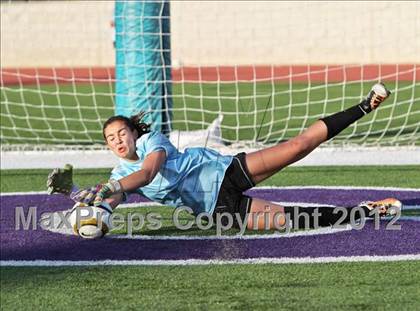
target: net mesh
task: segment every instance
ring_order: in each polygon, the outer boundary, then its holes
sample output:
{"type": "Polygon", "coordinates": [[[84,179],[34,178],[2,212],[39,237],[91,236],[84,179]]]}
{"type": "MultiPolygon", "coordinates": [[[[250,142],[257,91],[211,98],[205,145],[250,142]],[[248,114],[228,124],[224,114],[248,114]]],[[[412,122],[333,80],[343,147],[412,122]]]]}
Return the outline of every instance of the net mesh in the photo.
{"type": "MultiPolygon", "coordinates": [[[[218,116],[224,116],[220,125],[221,141],[235,147],[271,144],[286,140],[298,134],[319,118],[358,103],[368,93],[374,82],[383,81],[394,94],[379,109],[350,127],[325,145],[330,146],[403,146],[420,144],[420,66],[414,62],[420,53],[420,23],[416,15],[419,10],[419,3],[407,3],[395,10],[392,4],[347,4],[247,3],[172,2],[171,7],[171,23],[173,107],[172,129],[181,133],[207,129],[218,116]],[[353,25],[354,17],[357,13],[361,20],[371,20],[369,25],[353,25]],[[405,20],[393,30],[389,26],[395,18],[405,20]],[[383,44],[384,36],[393,44],[383,44]]],[[[3,150],[19,148],[39,149],[82,148],[103,148],[103,141],[101,131],[102,123],[114,113],[115,87],[113,33],[112,23],[113,3],[105,1],[96,4],[88,1],[32,2],[5,2],[1,7],[2,20],[1,35],[2,44],[1,93],[1,141],[3,150]]]]}

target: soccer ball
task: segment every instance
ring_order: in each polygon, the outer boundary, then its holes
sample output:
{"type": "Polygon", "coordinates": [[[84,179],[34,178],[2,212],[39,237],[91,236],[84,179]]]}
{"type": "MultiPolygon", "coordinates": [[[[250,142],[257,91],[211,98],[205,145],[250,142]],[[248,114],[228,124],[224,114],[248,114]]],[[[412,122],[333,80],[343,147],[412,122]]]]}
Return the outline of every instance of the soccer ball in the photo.
{"type": "Polygon", "coordinates": [[[103,202],[100,206],[92,206],[81,202],[77,202],[73,207],[69,218],[74,234],[87,239],[95,239],[103,237],[111,228],[110,216],[112,215],[112,210],[108,203],[103,202]]]}

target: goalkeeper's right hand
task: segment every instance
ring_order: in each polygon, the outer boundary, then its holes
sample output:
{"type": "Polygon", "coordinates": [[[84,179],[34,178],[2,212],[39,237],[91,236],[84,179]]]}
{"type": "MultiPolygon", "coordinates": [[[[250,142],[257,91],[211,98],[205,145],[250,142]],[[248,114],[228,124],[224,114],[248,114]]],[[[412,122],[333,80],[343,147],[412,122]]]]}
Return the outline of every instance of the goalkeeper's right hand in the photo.
{"type": "Polygon", "coordinates": [[[72,191],[73,187],[73,183],[72,172],[73,168],[71,164],[66,164],[62,170],[57,168],[52,171],[48,176],[47,181],[47,190],[48,194],[60,193],[65,195],[69,195],[72,191]]]}
{"type": "Polygon", "coordinates": [[[83,189],[75,191],[73,191],[70,195],[70,197],[73,201],[78,202],[84,203],[90,205],[92,204],[98,192],[101,188],[102,184],[97,184],[97,185],[83,189]]]}

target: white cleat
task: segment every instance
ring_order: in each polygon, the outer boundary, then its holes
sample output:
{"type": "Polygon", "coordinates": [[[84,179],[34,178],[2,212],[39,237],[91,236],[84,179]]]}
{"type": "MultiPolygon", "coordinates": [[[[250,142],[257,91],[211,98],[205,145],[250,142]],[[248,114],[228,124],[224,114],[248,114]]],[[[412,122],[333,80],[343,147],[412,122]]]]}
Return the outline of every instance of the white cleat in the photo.
{"type": "Polygon", "coordinates": [[[365,114],[370,112],[373,110],[377,109],[381,103],[385,101],[390,95],[391,93],[386,87],[383,83],[376,83],[372,88],[368,95],[362,102],[360,106],[365,113],[365,114]]]}

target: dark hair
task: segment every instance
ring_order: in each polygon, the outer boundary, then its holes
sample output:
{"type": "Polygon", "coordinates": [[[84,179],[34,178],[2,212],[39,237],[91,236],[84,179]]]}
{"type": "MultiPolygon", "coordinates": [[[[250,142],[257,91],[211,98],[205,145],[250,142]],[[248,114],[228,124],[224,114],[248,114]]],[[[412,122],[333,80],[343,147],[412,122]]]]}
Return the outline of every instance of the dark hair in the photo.
{"type": "Polygon", "coordinates": [[[138,134],[138,137],[141,137],[142,135],[150,132],[150,124],[148,124],[144,122],[142,122],[142,120],[147,113],[145,112],[141,112],[137,114],[130,117],[128,117],[120,115],[113,116],[108,119],[103,125],[103,129],[102,130],[104,138],[106,142],[105,131],[105,129],[112,123],[116,121],[122,121],[128,127],[133,131],[136,130],[138,134]]]}

